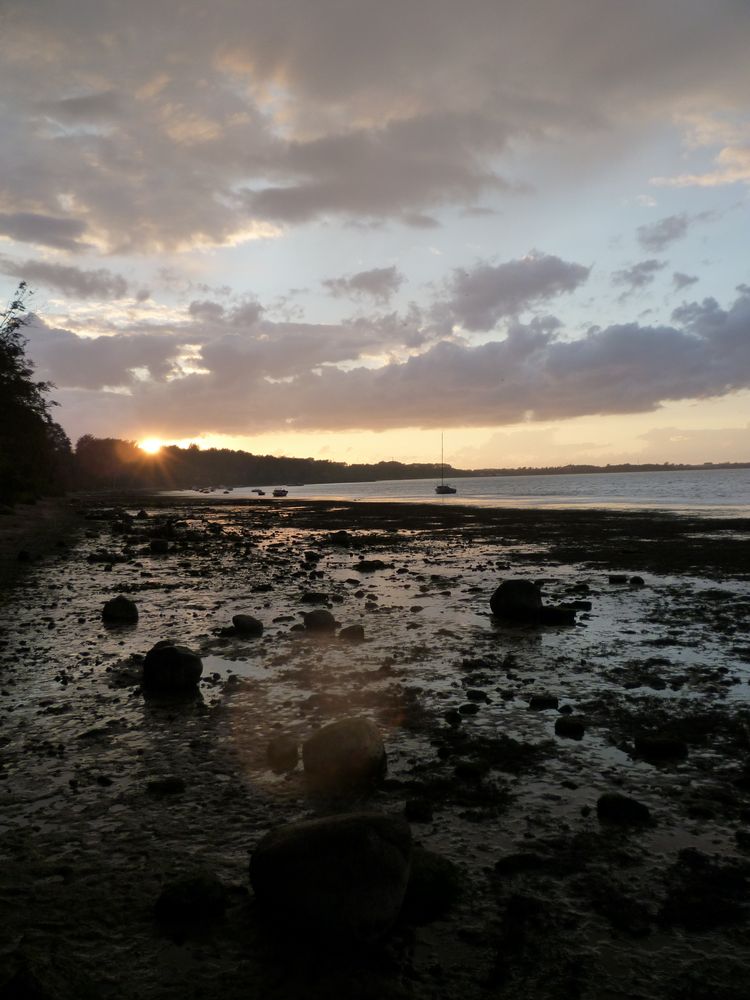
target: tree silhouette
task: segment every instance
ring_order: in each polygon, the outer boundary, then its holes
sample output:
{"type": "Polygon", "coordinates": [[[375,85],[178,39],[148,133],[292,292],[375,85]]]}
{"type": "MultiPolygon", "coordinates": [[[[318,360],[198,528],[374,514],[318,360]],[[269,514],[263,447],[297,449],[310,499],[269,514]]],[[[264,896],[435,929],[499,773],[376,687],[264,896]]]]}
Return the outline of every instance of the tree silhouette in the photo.
{"type": "Polygon", "coordinates": [[[33,379],[34,365],[26,356],[27,341],[21,331],[28,321],[26,304],[32,293],[26,282],[21,282],[4,313],[0,314],[0,501],[7,503],[25,499],[32,499],[41,494],[58,491],[65,486],[70,460],[70,442],[61,427],[52,420],[50,409],[54,404],[46,398],[53,384],[33,379]]]}

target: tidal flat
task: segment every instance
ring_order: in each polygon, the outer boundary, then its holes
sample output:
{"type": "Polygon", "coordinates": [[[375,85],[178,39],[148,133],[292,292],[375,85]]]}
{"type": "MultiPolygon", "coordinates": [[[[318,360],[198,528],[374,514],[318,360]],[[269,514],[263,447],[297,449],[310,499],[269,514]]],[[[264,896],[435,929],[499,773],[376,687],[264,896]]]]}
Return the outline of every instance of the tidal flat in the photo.
{"type": "Polygon", "coordinates": [[[0,599],[0,908],[0,995],[48,998],[405,998],[538,998],[542,1000],[747,1000],[750,980],[750,520],[687,517],[645,512],[502,510],[439,505],[258,500],[246,502],[122,496],[79,499],[76,520],[65,518],[65,547],[49,542],[0,599]],[[248,882],[248,862],[261,837],[282,823],[356,809],[407,817],[414,843],[450,862],[458,892],[429,905],[406,907],[382,941],[354,950],[318,931],[269,926],[248,882]],[[386,745],[387,773],[369,793],[328,802],[311,795],[302,766],[271,767],[267,746],[282,735],[298,746],[327,724],[351,716],[375,722],[386,745]],[[188,647],[203,658],[203,674],[195,698],[148,697],[141,684],[143,655],[164,638],[188,647]],[[575,625],[512,624],[493,617],[489,601],[499,584],[512,578],[538,582],[545,604],[572,608],[575,625]],[[154,908],[165,887],[196,872],[219,881],[224,895],[220,913],[170,924],[154,908]],[[119,594],[137,603],[137,624],[106,625],[102,605],[119,594]],[[305,612],[330,610],[338,627],[322,634],[303,627],[305,612]],[[613,793],[646,808],[628,817],[600,806],[613,793]],[[231,626],[238,613],[260,620],[263,635],[246,635],[231,626]]]}

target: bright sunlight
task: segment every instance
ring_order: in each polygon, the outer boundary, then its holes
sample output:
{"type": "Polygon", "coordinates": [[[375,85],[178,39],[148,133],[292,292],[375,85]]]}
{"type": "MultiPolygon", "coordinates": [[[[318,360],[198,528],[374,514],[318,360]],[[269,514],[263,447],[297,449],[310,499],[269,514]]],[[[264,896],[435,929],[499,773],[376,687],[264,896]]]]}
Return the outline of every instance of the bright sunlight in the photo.
{"type": "Polygon", "coordinates": [[[162,441],[157,438],[148,438],[139,442],[139,448],[148,454],[153,455],[157,454],[162,449],[162,441]]]}

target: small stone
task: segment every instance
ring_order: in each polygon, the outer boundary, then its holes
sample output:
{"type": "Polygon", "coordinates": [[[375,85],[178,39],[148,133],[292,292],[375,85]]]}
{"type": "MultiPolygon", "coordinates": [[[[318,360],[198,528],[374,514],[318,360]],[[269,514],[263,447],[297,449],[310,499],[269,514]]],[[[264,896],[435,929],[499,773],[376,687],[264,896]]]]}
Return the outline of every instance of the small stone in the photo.
{"type": "Polygon", "coordinates": [[[309,631],[322,632],[334,632],[337,626],[336,620],[330,611],[323,609],[318,609],[303,614],[304,622],[304,628],[309,631]]]}
{"type": "Polygon", "coordinates": [[[156,538],[150,540],[149,547],[151,554],[167,554],[169,551],[169,543],[168,539],[156,538]]]}
{"type": "Polygon", "coordinates": [[[388,564],[380,559],[365,560],[363,559],[352,567],[356,571],[363,573],[369,573],[388,568],[388,564]]]}
{"type": "Polygon", "coordinates": [[[567,715],[563,715],[555,721],[555,731],[556,735],[566,738],[577,740],[581,740],[585,733],[585,725],[582,719],[567,715]]]}
{"type": "Polygon", "coordinates": [[[628,578],[626,574],[610,574],[608,577],[608,583],[615,585],[623,585],[628,583],[628,578]]]}
{"type": "Polygon", "coordinates": [[[651,823],[651,816],[648,807],[634,799],[619,793],[605,793],[597,800],[597,814],[600,821],[608,824],[627,826],[643,826],[651,823]]]}
{"type": "Polygon", "coordinates": [[[143,686],[145,690],[165,694],[186,694],[196,689],[203,670],[202,660],[197,654],[185,646],[177,645],[171,640],[161,640],[145,656],[143,664],[143,686]]]}
{"type": "Polygon", "coordinates": [[[529,703],[529,710],[540,711],[553,709],[557,709],[559,704],[559,697],[548,694],[539,694],[531,696],[529,703]]]}
{"type": "Polygon", "coordinates": [[[357,625],[348,626],[339,630],[338,638],[351,643],[359,643],[364,642],[365,636],[364,627],[360,624],[355,624],[357,625]]]}
{"type": "Polygon", "coordinates": [[[232,617],[232,623],[237,633],[243,636],[258,636],[262,635],[264,628],[263,624],[253,616],[248,614],[237,614],[232,617]]]}
{"type": "Polygon", "coordinates": [[[366,790],[374,786],[384,777],[387,765],[385,748],[378,727],[366,718],[346,718],[323,727],[304,743],[302,752],[305,774],[311,789],[315,792],[334,795],[366,790]]]}
{"type": "Polygon", "coordinates": [[[126,597],[120,595],[107,601],[104,605],[102,611],[102,619],[105,623],[120,624],[127,624],[136,623],[139,617],[137,606],[134,601],[126,597]]]}
{"type": "Polygon", "coordinates": [[[146,792],[151,795],[158,798],[170,795],[185,793],[186,787],[184,779],[174,776],[169,776],[164,778],[153,779],[146,784],[146,792]]]}
{"type": "Polygon", "coordinates": [[[635,738],[634,743],[635,754],[649,762],[659,762],[684,759],[688,756],[688,744],[683,740],[667,736],[641,736],[635,738]]]}
{"type": "Polygon", "coordinates": [[[495,591],[490,600],[491,611],[497,618],[516,623],[538,623],[542,604],[540,589],[536,584],[527,580],[505,580],[495,591]]]}
{"type": "Polygon", "coordinates": [[[640,576],[635,576],[630,577],[629,582],[630,586],[637,587],[641,587],[645,586],[645,580],[640,576]]]}

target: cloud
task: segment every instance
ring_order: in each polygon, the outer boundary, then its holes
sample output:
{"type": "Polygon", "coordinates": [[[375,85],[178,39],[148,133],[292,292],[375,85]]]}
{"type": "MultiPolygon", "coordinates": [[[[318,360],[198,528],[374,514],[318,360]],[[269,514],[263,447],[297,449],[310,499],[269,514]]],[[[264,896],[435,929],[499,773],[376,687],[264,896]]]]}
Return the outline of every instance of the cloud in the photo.
{"type": "Polygon", "coordinates": [[[434,331],[422,325],[419,312],[337,324],[271,323],[261,313],[248,325],[239,327],[231,309],[216,321],[193,317],[168,334],[163,331],[84,339],[66,331],[29,328],[30,356],[37,360],[39,375],[57,380],[63,425],[73,434],[101,430],[102,424],[93,412],[94,387],[117,389],[118,400],[101,397],[109,415],[119,414],[119,435],[130,436],[149,429],[181,437],[203,433],[251,434],[271,430],[314,430],[383,429],[405,427],[494,426],[598,414],[623,414],[653,411],[666,401],[716,397],[750,387],[750,294],[743,292],[728,310],[710,298],[678,307],[670,325],[617,324],[589,330],[584,337],[570,340],[554,317],[538,317],[525,324],[512,319],[504,336],[476,346],[453,339],[434,340],[434,331]],[[404,357],[403,344],[411,338],[415,348],[404,357]],[[84,414],[94,422],[83,427],[84,414]],[[388,360],[389,348],[400,347],[388,360]]]}
{"type": "Polygon", "coordinates": [[[533,253],[521,259],[509,261],[499,265],[478,263],[472,270],[456,270],[450,283],[450,309],[465,329],[472,331],[484,331],[492,329],[502,318],[519,314],[532,306],[548,301],[559,294],[572,292],[587,280],[591,269],[579,264],[565,261],[556,256],[533,253]]]}
{"type": "Polygon", "coordinates": [[[118,299],[128,294],[128,282],[121,276],[103,268],[92,270],[86,270],[71,266],[33,260],[19,261],[6,257],[0,257],[0,269],[6,274],[14,276],[36,285],[52,287],[79,299],[95,298],[110,299],[118,299]]]}
{"type": "Polygon", "coordinates": [[[658,186],[681,187],[716,187],[739,183],[750,184],[750,145],[736,147],[728,146],[723,148],[715,158],[715,169],[703,173],[683,174],[673,177],[657,177],[652,179],[652,183],[658,186]]]}
{"type": "Polygon", "coordinates": [[[381,303],[387,303],[398,290],[404,281],[404,277],[395,266],[376,268],[337,278],[325,279],[322,283],[333,297],[347,297],[360,298],[364,296],[369,297],[381,303]]]}
{"type": "MultiPolygon", "coordinates": [[[[28,220],[8,221],[7,214],[32,215],[80,227],[55,234],[53,222],[41,233],[56,246],[74,250],[84,231],[106,250],[136,252],[230,243],[275,235],[276,228],[332,216],[399,220],[411,225],[435,224],[444,206],[470,207],[485,196],[517,193],[527,151],[545,152],[605,133],[632,139],[651,137],[652,123],[682,109],[704,106],[742,106],[750,85],[746,48],[750,10],[736,0],[690,3],[600,5],[593,0],[534,0],[518,6],[484,0],[462,7],[448,0],[415,0],[395,18],[389,5],[360,0],[347,4],[321,0],[311,16],[309,0],[274,5],[257,0],[213,0],[210,19],[199,3],[60,4],[52,0],[5,0],[4,59],[1,68],[3,145],[0,202],[15,239],[29,239],[28,220]],[[133,45],[132,23],[139,24],[138,45],[133,45]]],[[[737,144],[723,151],[713,177],[675,179],[674,183],[715,183],[748,178],[746,152],[737,144]]]]}
{"type": "Polygon", "coordinates": [[[29,212],[18,212],[14,213],[0,213],[0,233],[17,241],[66,250],[80,250],[89,246],[80,240],[86,230],[85,224],[78,220],[29,212]]]}
{"type": "Polygon", "coordinates": [[[692,276],[682,272],[674,272],[672,280],[674,286],[676,290],[680,290],[698,282],[699,278],[696,276],[692,276]]]}
{"type": "Polygon", "coordinates": [[[690,222],[690,218],[687,212],[675,215],[668,216],[651,224],[639,226],[637,230],[638,241],[645,250],[659,253],[664,251],[667,246],[686,235],[690,222]]]}
{"type": "Polygon", "coordinates": [[[621,300],[635,292],[644,288],[653,283],[658,272],[666,267],[666,263],[655,259],[649,259],[639,262],[627,268],[612,273],[612,284],[616,286],[624,286],[625,290],[621,296],[621,300]]]}

